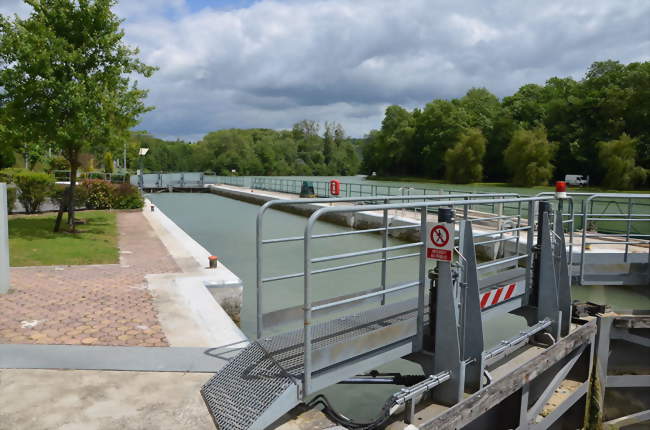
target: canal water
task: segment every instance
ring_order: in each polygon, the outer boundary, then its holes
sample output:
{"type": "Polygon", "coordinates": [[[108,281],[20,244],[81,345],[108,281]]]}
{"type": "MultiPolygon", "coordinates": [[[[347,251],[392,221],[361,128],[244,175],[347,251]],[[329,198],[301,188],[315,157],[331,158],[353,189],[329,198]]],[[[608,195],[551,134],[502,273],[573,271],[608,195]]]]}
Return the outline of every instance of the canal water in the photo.
{"type": "MultiPolygon", "coordinates": [[[[242,314],[242,329],[248,336],[255,337],[256,295],[255,224],[259,206],[211,194],[195,193],[162,193],[148,195],[149,199],[179,226],[241,278],[244,285],[244,298],[242,314]]],[[[380,264],[313,276],[314,301],[376,288],[380,281],[380,264]]],[[[333,386],[325,392],[337,408],[359,420],[373,417],[384,400],[395,391],[395,386],[333,386]]],[[[614,309],[650,309],[650,297],[643,288],[613,287],[573,287],[574,299],[610,304],[614,309]]],[[[303,272],[303,246],[301,241],[264,247],[263,259],[266,277],[303,272]]],[[[301,305],[303,298],[302,278],[264,284],[263,308],[265,312],[301,305]]],[[[381,247],[380,236],[375,234],[359,234],[333,239],[320,239],[314,248],[314,257],[336,254],[381,247]]],[[[271,210],[265,218],[265,239],[303,235],[306,217],[271,210]]],[[[502,339],[514,336],[524,325],[523,319],[510,315],[489,321],[485,328],[486,348],[502,339]]],[[[410,258],[389,263],[388,272],[388,286],[417,279],[418,258],[410,258]]],[[[380,369],[387,372],[420,373],[419,367],[405,360],[399,360],[380,369]]],[[[334,233],[349,230],[344,227],[327,223],[318,223],[315,233],[334,233]]],[[[352,263],[377,257],[365,256],[350,260],[329,262],[329,266],[352,263]]],[[[405,249],[390,255],[413,253],[416,249],[405,249]]],[[[402,243],[391,238],[389,246],[402,243]]],[[[329,267],[327,263],[313,269],[329,267]]]]}

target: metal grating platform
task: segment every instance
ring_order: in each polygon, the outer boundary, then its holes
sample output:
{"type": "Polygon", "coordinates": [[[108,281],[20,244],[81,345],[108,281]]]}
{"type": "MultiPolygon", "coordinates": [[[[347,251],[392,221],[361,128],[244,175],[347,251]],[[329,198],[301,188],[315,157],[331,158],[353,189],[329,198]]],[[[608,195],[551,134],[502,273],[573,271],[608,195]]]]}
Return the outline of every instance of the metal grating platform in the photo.
{"type": "MultiPolygon", "coordinates": [[[[274,403],[289,390],[296,390],[291,404],[285,398],[281,408],[269,414],[277,418],[299,403],[298,394],[304,369],[303,356],[303,328],[285,334],[262,339],[253,343],[242,352],[203,386],[201,392],[205,402],[217,426],[223,430],[240,430],[263,428],[257,421],[264,414],[269,412],[274,403]]],[[[388,305],[347,317],[321,323],[313,326],[313,351],[322,350],[335,345],[361,338],[365,335],[401,322],[416,318],[417,312],[414,308],[414,300],[388,305]]],[[[338,363],[331,363],[332,367],[338,363]]]]}
{"type": "Polygon", "coordinates": [[[255,342],[250,345],[244,350],[223,369],[210,379],[201,389],[201,394],[218,428],[222,430],[246,430],[251,428],[262,413],[289,387],[294,383],[287,373],[277,365],[259,343],[255,342]]]}

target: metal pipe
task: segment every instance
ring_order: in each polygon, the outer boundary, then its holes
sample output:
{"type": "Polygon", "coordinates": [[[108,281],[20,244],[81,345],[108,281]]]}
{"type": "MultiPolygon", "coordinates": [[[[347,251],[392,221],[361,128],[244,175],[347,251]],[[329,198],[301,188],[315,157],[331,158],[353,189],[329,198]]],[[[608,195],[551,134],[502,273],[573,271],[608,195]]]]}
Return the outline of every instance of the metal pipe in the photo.
{"type": "MultiPolygon", "coordinates": [[[[382,244],[382,248],[384,248],[382,255],[381,281],[381,285],[382,291],[386,289],[387,256],[388,251],[386,250],[388,242],[388,210],[385,209],[383,212],[383,225],[382,244]]],[[[384,295],[381,300],[381,306],[385,305],[386,296],[384,295]]],[[[383,204],[388,204],[390,200],[385,199],[383,204]]]]}
{"type": "Polygon", "coordinates": [[[423,244],[423,242],[416,242],[402,245],[398,245],[387,247],[361,251],[339,254],[323,257],[316,258],[312,259],[312,263],[318,263],[348,258],[372,254],[383,252],[410,248],[419,246],[423,244]]]}
{"type": "Polygon", "coordinates": [[[419,285],[419,281],[413,281],[407,283],[401,284],[387,289],[374,292],[334,302],[330,302],[326,304],[315,306],[311,309],[314,311],[317,311],[334,307],[344,304],[351,303],[357,301],[361,301],[370,298],[380,296],[384,297],[388,294],[399,291],[419,285]]]}

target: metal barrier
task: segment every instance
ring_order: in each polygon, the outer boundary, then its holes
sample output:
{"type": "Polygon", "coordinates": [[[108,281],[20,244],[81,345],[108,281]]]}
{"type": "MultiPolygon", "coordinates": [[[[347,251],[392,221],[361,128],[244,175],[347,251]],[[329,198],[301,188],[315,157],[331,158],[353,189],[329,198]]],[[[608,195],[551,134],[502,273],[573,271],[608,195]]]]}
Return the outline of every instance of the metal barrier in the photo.
{"type": "Polygon", "coordinates": [[[582,225],[579,280],[581,285],[597,284],[624,285],[650,285],[650,194],[608,194],[592,194],[583,201],[581,215],[582,225]],[[588,272],[589,263],[600,265],[611,265],[622,264],[631,266],[623,270],[612,268],[605,272],[588,272]],[[601,252],[586,252],[594,246],[601,246],[601,252]],[[635,207],[643,208],[640,214],[635,211],[635,207]],[[631,252],[633,247],[637,252],[631,252]]]}
{"type": "MultiPolygon", "coordinates": [[[[318,209],[308,220],[304,236],[263,239],[263,215],[269,208],[279,205],[296,204],[296,200],[272,201],[263,206],[258,215],[257,234],[258,276],[257,280],[258,308],[258,337],[264,336],[263,284],[303,277],[304,366],[303,391],[306,395],[312,392],[311,381],[313,372],[321,367],[322,363],[314,363],[311,356],[313,337],[310,328],[315,321],[314,316],[327,317],[330,311],[374,299],[381,299],[374,303],[385,306],[387,296],[417,290],[417,311],[414,350],[421,349],[424,326],[424,288],[426,272],[425,246],[428,214],[440,207],[462,208],[462,226],[460,235],[454,235],[454,240],[461,240],[460,246],[456,248],[456,254],[465,274],[475,273],[476,303],[478,307],[473,312],[466,309],[470,291],[464,290],[465,299],[451,298],[460,308],[461,327],[467,327],[474,335],[461,336],[460,343],[468,346],[460,350],[480,349],[476,362],[483,367],[492,359],[520,344],[522,337],[528,338],[539,331],[549,328],[556,334],[567,329],[569,313],[563,318],[553,310],[543,318],[533,322],[530,330],[514,339],[504,340],[508,345],[482,355],[481,313],[493,315],[513,311],[527,304],[531,294],[533,247],[535,234],[534,226],[522,224],[524,211],[529,219],[533,217],[536,203],[548,201],[549,197],[517,198],[503,195],[493,198],[465,194],[447,196],[413,196],[373,197],[372,203],[384,200],[382,204],[365,204],[358,206],[331,206],[318,209]],[[381,264],[380,288],[319,301],[312,300],[312,276],[381,264]],[[304,240],[304,272],[264,278],[262,245],[304,240]],[[313,257],[313,244],[315,240],[365,233],[378,233],[382,235],[382,246],[378,248],[313,257]],[[314,234],[314,227],[318,220],[329,217],[365,213],[377,211],[380,227],[327,234],[314,234]],[[473,232],[472,224],[485,229],[487,222],[500,222],[505,216],[496,214],[472,219],[468,208],[477,205],[497,205],[512,203],[523,209],[515,218],[517,222],[504,228],[473,232]],[[386,262],[417,257],[420,268],[416,279],[403,279],[387,286],[386,262]],[[504,254],[477,265],[473,247],[479,245],[499,242],[516,242],[511,255],[504,254]],[[419,240],[413,243],[388,246],[386,239],[391,232],[406,229],[419,230],[419,240]],[[408,225],[390,226],[387,220],[388,212],[406,210],[419,214],[419,222],[408,225]],[[344,260],[377,254],[377,258],[349,263],[344,260]],[[317,268],[313,266],[335,261],[344,263],[333,267],[317,268]],[[526,233],[526,247],[523,253],[518,246],[522,233],[526,233]],[[501,298],[500,283],[521,278],[508,285],[501,298]],[[405,200],[409,198],[420,202],[388,204],[389,200],[405,200]],[[396,251],[415,250],[401,255],[392,255],[396,251]],[[477,340],[476,332],[481,333],[481,340],[477,340]],[[490,236],[487,240],[473,241],[490,236]],[[520,262],[526,268],[518,268],[520,262]],[[477,309],[479,321],[475,321],[477,309]],[[478,286],[479,278],[484,284],[478,286]]],[[[554,218],[545,213],[547,223],[558,223],[555,229],[562,229],[561,217],[554,218]]],[[[332,203],[334,200],[306,199],[299,203],[332,203]]],[[[335,200],[336,202],[360,202],[359,198],[335,200]]],[[[439,282],[453,284],[450,267],[449,277],[439,282]]],[[[435,327],[451,327],[446,323],[439,323],[435,327]]],[[[442,333],[435,338],[445,339],[449,337],[442,333]]],[[[555,297],[557,309],[557,295],[554,290],[550,296],[555,297]]],[[[480,386],[479,378],[473,378],[480,386]]],[[[570,304],[566,299],[564,308],[570,304]]],[[[548,229],[549,245],[551,237],[548,229]]],[[[551,268],[550,273],[558,272],[551,268]]]]}
{"type": "Polygon", "coordinates": [[[405,358],[419,363],[430,378],[423,378],[410,388],[391,397],[391,403],[406,405],[408,423],[413,419],[415,397],[431,390],[433,400],[442,405],[452,406],[462,401],[464,394],[477,392],[491,379],[489,372],[503,357],[524,346],[533,335],[550,346],[569,333],[571,301],[562,214],[554,215],[551,197],[486,196],[462,194],[446,196],[393,196],[269,201],[259,210],[257,224],[257,339],[202,388],[202,394],[215,421],[223,428],[264,428],[294,406],[319,390],[399,358],[405,358]],[[279,319],[289,320],[298,314],[303,327],[268,336],[263,291],[269,284],[297,280],[302,291],[295,296],[303,305],[274,311],[279,319]],[[311,213],[302,236],[264,238],[264,215],[270,208],[296,204],[311,213]],[[302,242],[301,271],[264,276],[263,246],[302,242]],[[514,337],[503,339],[496,347],[485,349],[483,337],[483,320],[513,312],[525,318],[528,326],[514,337]],[[434,270],[427,270],[427,242],[437,214],[448,222],[447,241],[453,241],[452,261],[437,261],[434,270]],[[494,244],[511,245],[507,252],[495,253],[489,261],[477,262],[476,249],[494,244]],[[359,230],[322,232],[320,220],[342,220],[359,230]],[[478,206],[499,207],[519,208],[519,214],[479,213],[470,209],[478,206]],[[357,239],[353,245],[341,239],[367,233],[378,233],[380,241],[370,244],[357,239]],[[407,233],[411,235],[412,242],[388,242],[389,235],[407,233]],[[357,268],[362,268],[366,286],[349,275],[357,268]],[[317,245],[328,238],[336,247],[325,252],[317,245]],[[403,211],[416,216],[414,220],[389,217],[403,211]],[[345,289],[332,292],[326,287],[333,282],[341,282],[345,289]],[[537,223],[523,223],[524,218],[532,219],[539,204],[537,223]],[[393,268],[406,262],[413,265],[400,272],[393,268]],[[458,212],[458,221],[446,215],[458,212]],[[316,290],[319,279],[326,289],[316,290]]]}
{"type": "MultiPolygon", "coordinates": [[[[303,236],[284,237],[268,239],[264,239],[264,218],[269,210],[283,206],[326,204],[371,204],[382,203],[387,204],[392,201],[400,201],[408,203],[454,199],[468,202],[463,207],[463,216],[492,230],[475,237],[485,238],[478,245],[496,245],[501,242],[512,241],[515,245],[511,252],[517,254],[524,222],[521,202],[517,202],[518,215],[508,216],[496,214],[491,215],[472,211],[477,205],[482,206],[474,201],[478,199],[490,199],[493,207],[504,206],[507,202],[495,203],[505,199],[516,199],[519,195],[506,193],[497,193],[484,195],[468,194],[387,196],[376,197],[349,197],[337,199],[318,198],[312,199],[300,199],[272,200],[264,204],[258,212],[256,224],[257,298],[257,337],[261,338],[264,334],[263,288],[264,284],[303,277],[304,272],[265,277],[263,246],[273,245],[304,240],[303,236]],[[510,228],[502,228],[509,221],[510,228]],[[509,232],[514,236],[506,236],[509,232]],[[496,224],[490,227],[490,223],[496,224]]],[[[380,234],[382,238],[382,247],[387,248],[388,237],[392,234],[402,234],[408,230],[419,229],[419,221],[408,222],[406,218],[398,220],[400,225],[390,225],[390,210],[367,205],[365,210],[379,210],[382,217],[377,216],[375,228],[364,228],[332,235],[314,235],[314,239],[372,233],[380,234]]],[[[416,253],[396,258],[388,258],[389,249],[385,249],[381,254],[381,258],[373,260],[367,264],[381,264],[381,289],[386,287],[387,263],[394,260],[420,255],[416,253]]],[[[413,218],[421,218],[419,214],[422,207],[418,205],[411,207],[409,213],[413,218]]],[[[402,205],[400,210],[393,214],[393,220],[400,214],[404,218],[406,206],[402,205]]],[[[429,215],[434,208],[424,207],[429,215]]],[[[515,265],[518,258],[512,258],[510,262],[515,265]]],[[[361,267],[360,263],[347,268],[361,267]]],[[[481,269],[486,270],[490,267],[489,263],[481,269]]],[[[327,269],[318,273],[326,273],[332,270],[327,269]]]]}

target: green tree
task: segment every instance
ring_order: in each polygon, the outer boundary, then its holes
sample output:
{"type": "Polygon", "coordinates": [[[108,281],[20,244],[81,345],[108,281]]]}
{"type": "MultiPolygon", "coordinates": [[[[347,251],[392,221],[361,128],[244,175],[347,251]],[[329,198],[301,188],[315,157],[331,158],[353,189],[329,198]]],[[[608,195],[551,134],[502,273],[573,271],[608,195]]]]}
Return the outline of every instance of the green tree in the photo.
{"type": "Polygon", "coordinates": [[[137,59],[138,50],[127,46],[123,41],[124,33],[120,27],[121,21],[110,9],[117,4],[115,0],[25,0],[34,10],[27,19],[0,17],[0,86],[3,90],[0,102],[9,124],[20,131],[25,142],[46,142],[58,148],[70,164],[72,180],[56,221],[55,231],[59,230],[63,212],[67,206],[69,227],[74,230],[74,194],[80,155],[83,151],[102,153],[123,141],[140,114],[149,110],[143,103],[146,93],[130,80],[133,75],[140,74],[149,77],[155,70],[137,59]]]}
{"type": "Polygon", "coordinates": [[[637,184],[643,183],[647,176],[646,170],[641,167],[636,165],[636,141],[623,132],[619,139],[601,142],[598,144],[599,152],[599,161],[606,171],[603,183],[605,186],[617,189],[628,189],[632,188],[637,184]]]}
{"type": "Polygon", "coordinates": [[[556,149],[556,145],[548,141],[546,130],[543,126],[538,126],[532,130],[520,129],[515,132],[509,145],[504,154],[506,163],[512,174],[512,181],[515,185],[522,186],[532,186],[545,184],[552,178],[553,172],[553,166],[552,162],[556,149]]]}
{"type": "Polygon", "coordinates": [[[111,152],[106,152],[104,155],[103,164],[104,162],[104,172],[107,173],[113,173],[114,168],[113,163],[113,157],[111,152]]]}
{"type": "Polygon", "coordinates": [[[472,128],[461,135],[457,143],[445,153],[445,170],[447,180],[453,183],[462,184],[481,181],[483,174],[483,167],[482,163],[486,150],[486,140],[480,129],[472,128]]]}

